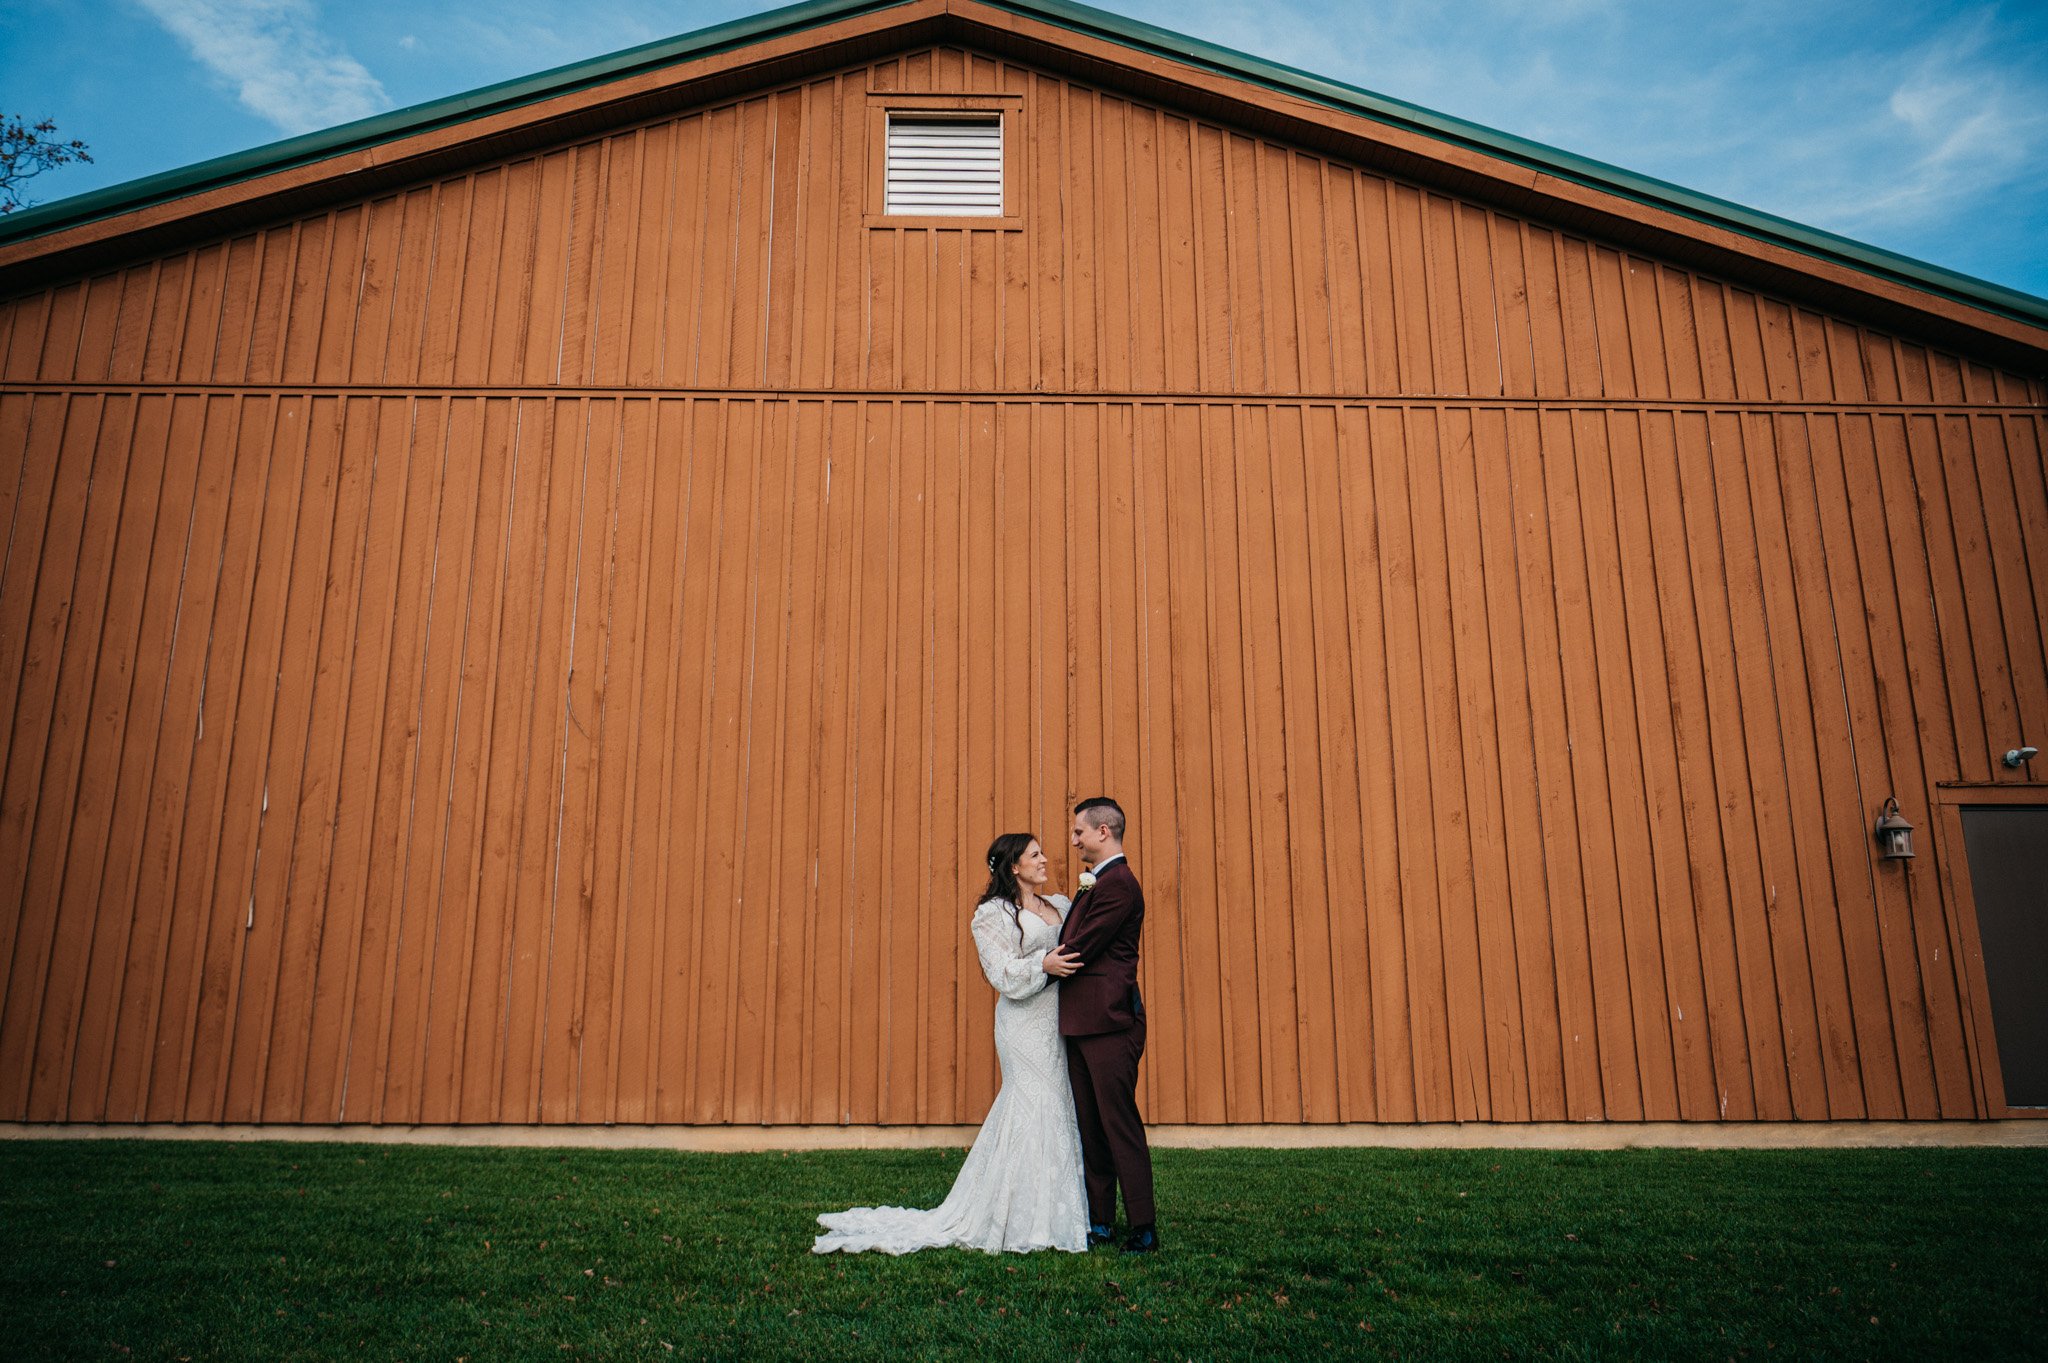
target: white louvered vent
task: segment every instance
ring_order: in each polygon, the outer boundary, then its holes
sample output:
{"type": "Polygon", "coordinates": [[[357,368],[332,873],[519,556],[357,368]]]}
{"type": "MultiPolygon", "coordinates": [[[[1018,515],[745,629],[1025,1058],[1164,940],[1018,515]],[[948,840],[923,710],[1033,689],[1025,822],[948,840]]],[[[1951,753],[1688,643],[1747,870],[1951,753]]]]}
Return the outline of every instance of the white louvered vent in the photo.
{"type": "Polygon", "coordinates": [[[1000,217],[1003,210],[1003,156],[1001,115],[950,117],[891,113],[888,118],[885,213],[893,215],[1000,217]]]}

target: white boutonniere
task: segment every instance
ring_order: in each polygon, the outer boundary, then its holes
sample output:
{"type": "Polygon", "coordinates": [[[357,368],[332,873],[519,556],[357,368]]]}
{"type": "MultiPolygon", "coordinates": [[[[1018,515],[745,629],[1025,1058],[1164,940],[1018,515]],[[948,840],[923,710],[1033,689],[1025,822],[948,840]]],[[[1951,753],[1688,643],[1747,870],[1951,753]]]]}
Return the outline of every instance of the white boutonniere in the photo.
{"type": "Polygon", "coordinates": [[[1078,883],[1080,892],[1085,892],[1093,888],[1098,878],[1091,872],[1084,871],[1079,876],[1078,883]]]}

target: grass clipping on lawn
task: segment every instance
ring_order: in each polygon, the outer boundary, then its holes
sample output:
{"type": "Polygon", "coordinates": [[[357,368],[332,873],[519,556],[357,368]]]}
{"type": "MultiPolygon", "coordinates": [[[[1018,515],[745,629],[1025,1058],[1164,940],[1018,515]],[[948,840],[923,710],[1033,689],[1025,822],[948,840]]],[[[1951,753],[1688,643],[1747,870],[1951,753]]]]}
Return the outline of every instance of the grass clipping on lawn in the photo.
{"type": "Polygon", "coordinates": [[[1371,1356],[1417,1358],[2040,1357],[2048,1334],[2048,1150],[1657,1151],[1166,1150],[1155,1155],[1164,1252],[1151,1257],[934,1251],[901,1258],[810,1254],[817,1213],[860,1204],[935,1205],[959,1166],[960,1151],[722,1154],[281,1143],[0,1141],[6,1263],[0,1295],[9,1359],[650,1358],[970,1358],[988,1360],[1371,1356]]]}

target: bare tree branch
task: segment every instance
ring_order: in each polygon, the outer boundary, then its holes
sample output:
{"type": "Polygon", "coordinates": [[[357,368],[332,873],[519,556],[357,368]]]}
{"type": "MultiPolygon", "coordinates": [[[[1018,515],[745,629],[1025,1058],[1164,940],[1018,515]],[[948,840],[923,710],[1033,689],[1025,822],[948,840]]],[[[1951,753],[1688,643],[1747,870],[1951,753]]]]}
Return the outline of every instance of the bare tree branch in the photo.
{"type": "Polygon", "coordinates": [[[37,174],[74,162],[92,163],[85,141],[75,139],[66,141],[56,136],[56,124],[48,118],[30,125],[21,115],[0,114],[0,214],[10,213],[31,203],[22,193],[22,185],[37,174]]]}

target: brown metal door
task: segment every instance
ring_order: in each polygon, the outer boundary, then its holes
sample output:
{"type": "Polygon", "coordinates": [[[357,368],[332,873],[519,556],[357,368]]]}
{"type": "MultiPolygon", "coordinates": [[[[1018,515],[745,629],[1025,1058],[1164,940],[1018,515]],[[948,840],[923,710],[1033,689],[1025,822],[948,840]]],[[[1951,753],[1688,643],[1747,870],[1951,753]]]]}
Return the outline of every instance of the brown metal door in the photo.
{"type": "Polygon", "coordinates": [[[2012,1107],[2048,1107],[2048,807],[1964,807],[1961,816],[2007,1104],[2012,1107]]]}

